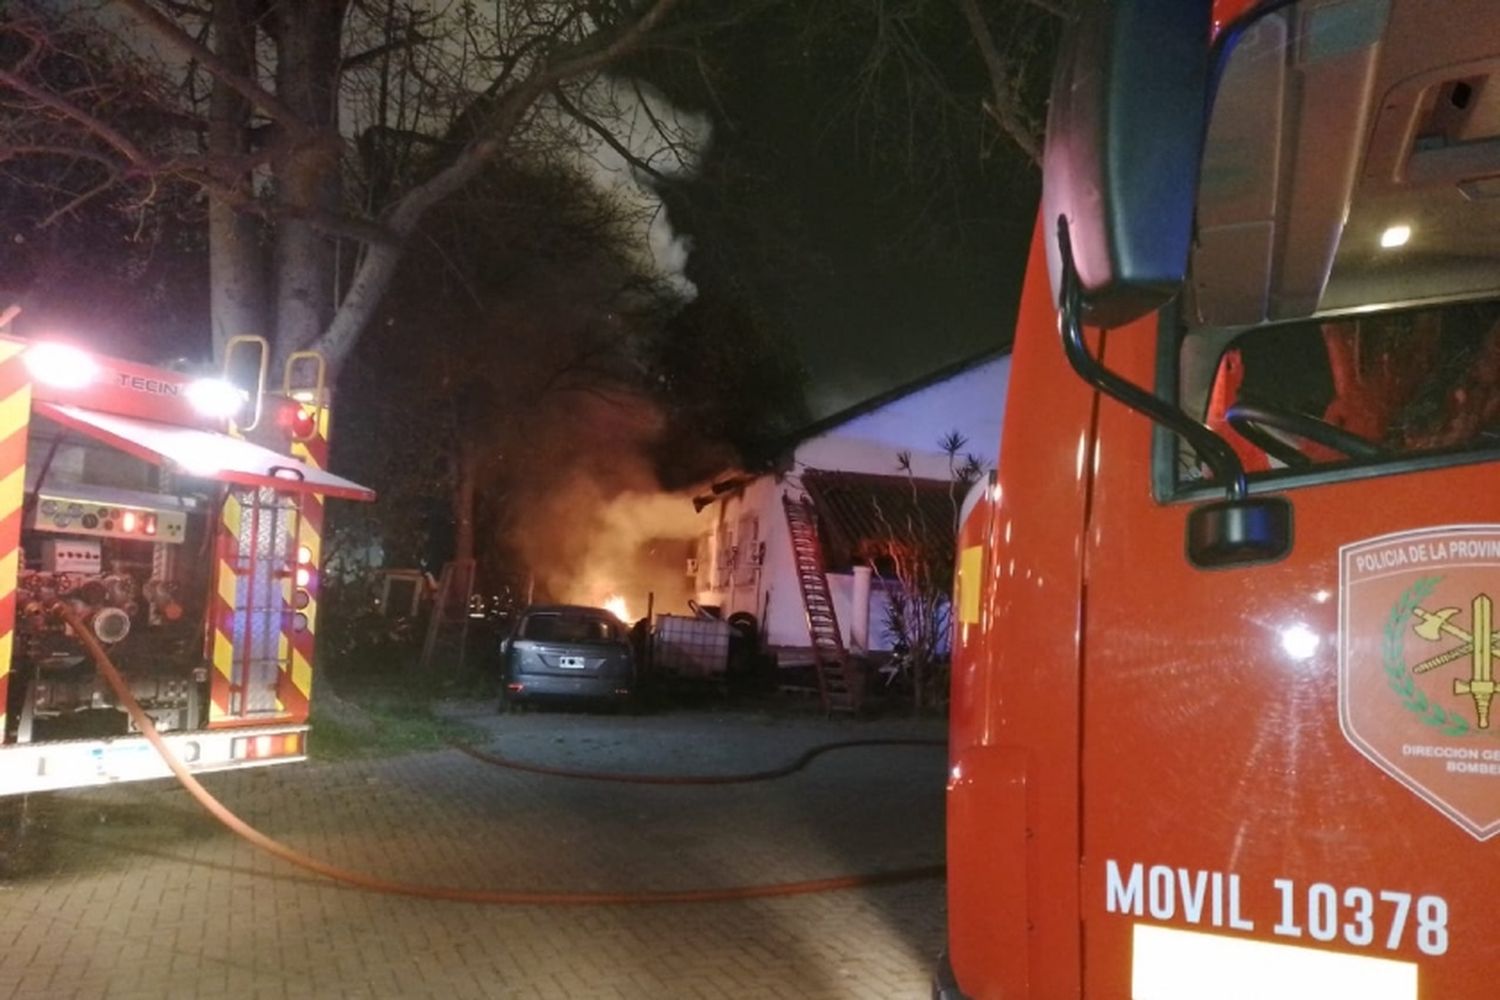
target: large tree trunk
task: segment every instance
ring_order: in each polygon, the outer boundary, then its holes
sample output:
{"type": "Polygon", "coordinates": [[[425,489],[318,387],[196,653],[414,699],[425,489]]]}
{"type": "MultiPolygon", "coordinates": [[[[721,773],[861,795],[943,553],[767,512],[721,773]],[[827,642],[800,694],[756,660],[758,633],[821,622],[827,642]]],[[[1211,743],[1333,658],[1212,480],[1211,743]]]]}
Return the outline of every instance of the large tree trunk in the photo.
{"type": "Polygon", "coordinates": [[[315,342],[333,315],[336,266],[334,241],[308,221],[320,213],[337,211],[340,206],[339,161],[341,151],[337,138],[337,103],[345,0],[306,0],[277,5],[277,97],[319,138],[293,146],[276,166],[277,199],[287,208],[277,227],[274,264],[276,288],[274,356],[280,361],[315,342]]]}
{"type": "MultiPolygon", "coordinates": [[[[266,262],[258,219],[237,209],[225,195],[209,193],[209,237],[212,345],[214,361],[222,362],[225,346],[230,337],[243,334],[268,334],[266,262]]],[[[210,96],[209,153],[217,163],[232,163],[249,153],[250,104],[220,77],[214,77],[210,96]]],[[[215,0],[212,24],[214,49],[230,70],[248,77],[254,77],[255,25],[248,0],[215,0]]],[[[253,198],[252,179],[248,172],[233,173],[231,168],[218,180],[245,200],[253,198]]]]}
{"type": "Polygon", "coordinates": [[[459,444],[459,456],[452,511],[455,524],[454,551],[453,560],[457,563],[471,564],[475,557],[475,511],[480,460],[480,449],[472,443],[465,441],[459,444]]]}

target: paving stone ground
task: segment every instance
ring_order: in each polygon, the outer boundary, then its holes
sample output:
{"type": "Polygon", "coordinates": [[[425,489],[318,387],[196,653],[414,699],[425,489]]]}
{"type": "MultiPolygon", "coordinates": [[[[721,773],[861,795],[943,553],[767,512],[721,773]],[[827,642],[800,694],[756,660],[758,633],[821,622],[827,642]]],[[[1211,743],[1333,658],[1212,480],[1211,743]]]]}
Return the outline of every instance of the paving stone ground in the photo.
{"type": "MultiPolygon", "coordinates": [[[[226,833],[173,784],[158,782],[31,797],[25,841],[0,884],[0,998],[271,997],[596,998],[924,998],[944,929],[943,883],[932,880],[791,898],[683,905],[523,907],[436,902],[345,888],[294,869],[226,833]]],[[[371,760],[297,765],[206,777],[209,789],[251,824],[315,857],[394,880],[471,888],[569,890],[675,889],[784,881],[925,865],[941,860],[944,758],[941,748],[864,748],[825,755],[798,774],[778,781],[715,787],[662,787],[577,781],[504,770],[450,750],[371,760]]],[[[457,703],[446,710],[487,729],[491,751],[538,763],[632,772],[723,773],[775,766],[818,742],[882,736],[942,738],[940,722],[833,720],[721,709],[619,717],[557,712],[500,717],[486,705],[457,703]]]]}

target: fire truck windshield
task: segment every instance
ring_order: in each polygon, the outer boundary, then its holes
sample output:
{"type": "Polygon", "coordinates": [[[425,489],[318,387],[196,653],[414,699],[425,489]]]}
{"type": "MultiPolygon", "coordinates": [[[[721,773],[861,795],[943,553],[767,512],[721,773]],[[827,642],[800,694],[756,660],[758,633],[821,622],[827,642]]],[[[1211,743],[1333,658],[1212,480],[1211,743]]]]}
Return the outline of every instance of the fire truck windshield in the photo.
{"type": "Polygon", "coordinates": [[[1191,280],[1186,302],[1189,325],[1222,329],[1368,310],[1492,297],[1500,287],[1500,3],[1464,2],[1435,6],[1426,0],[1305,0],[1277,7],[1224,33],[1202,166],[1191,280]]]}

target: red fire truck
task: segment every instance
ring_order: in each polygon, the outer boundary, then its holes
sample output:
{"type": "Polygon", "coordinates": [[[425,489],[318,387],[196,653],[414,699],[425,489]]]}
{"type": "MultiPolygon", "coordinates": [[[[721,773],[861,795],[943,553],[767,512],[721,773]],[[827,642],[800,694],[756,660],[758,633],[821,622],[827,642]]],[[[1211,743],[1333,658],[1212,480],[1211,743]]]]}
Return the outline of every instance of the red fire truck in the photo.
{"type": "Polygon", "coordinates": [[[1049,115],[1042,210],[1020,306],[998,475],[972,497],[961,529],[948,800],[949,950],[934,995],[979,998],[1480,1000],[1500,995],[1500,711],[1496,710],[1500,580],[1500,218],[1500,5],[1490,0],[1309,0],[1211,5],[1207,0],[1115,0],[1082,6],[1058,68],[1049,115]]]}
{"type": "Polygon", "coordinates": [[[229,360],[256,371],[253,388],[100,356],[71,345],[0,336],[0,770],[0,796],[168,775],[166,765],[135,729],[81,643],[57,611],[60,603],[106,647],[134,696],[180,758],[199,772],[304,759],[326,498],[372,499],[371,491],[326,471],[329,410],[321,360],[305,352],[289,358],[280,392],[265,391],[265,342],[236,337],[229,360]]]}

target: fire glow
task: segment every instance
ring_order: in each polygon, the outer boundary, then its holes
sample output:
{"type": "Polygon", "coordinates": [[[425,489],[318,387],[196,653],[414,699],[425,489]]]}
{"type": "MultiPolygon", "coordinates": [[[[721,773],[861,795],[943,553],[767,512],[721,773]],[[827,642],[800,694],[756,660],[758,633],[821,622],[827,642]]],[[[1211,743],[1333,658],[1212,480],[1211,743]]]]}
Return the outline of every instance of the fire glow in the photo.
{"type": "Polygon", "coordinates": [[[611,596],[604,601],[603,607],[623,623],[629,624],[632,620],[628,612],[628,606],[623,596],[617,594],[611,596]]]}

